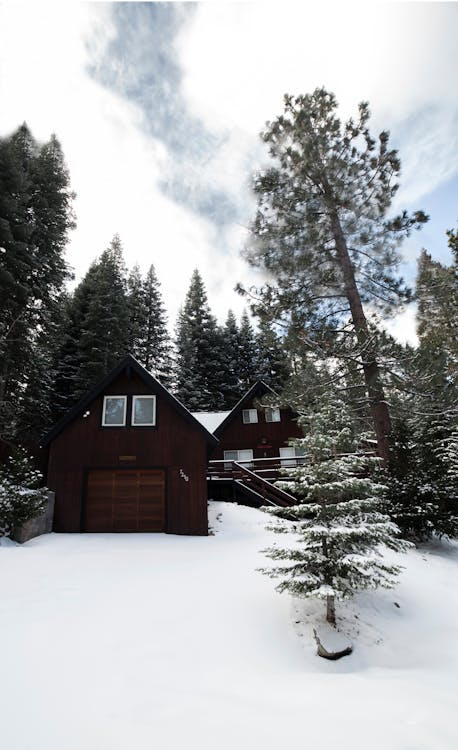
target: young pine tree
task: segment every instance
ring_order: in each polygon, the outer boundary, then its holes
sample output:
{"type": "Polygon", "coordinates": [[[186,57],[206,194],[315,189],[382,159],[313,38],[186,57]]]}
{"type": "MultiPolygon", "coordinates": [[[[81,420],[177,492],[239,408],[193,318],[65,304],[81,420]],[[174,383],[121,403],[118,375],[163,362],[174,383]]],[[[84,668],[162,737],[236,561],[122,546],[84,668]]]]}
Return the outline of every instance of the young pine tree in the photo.
{"type": "Polygon", "coordinates": [[[279,484],[303,500],[291,508],[266,508],[266,512],[275,517],[277,522],[268,526],[273,532],[295,534],[297,545],[285,547],[273,546],[264,552],[278,565],[261,570],[268,576],[281,579],[277,591],[288,591],[296,597],[316,597],[326,600],[326,620],[335,625],[335,600],[348,598],[361,589],[393,586],[400,568],[384,561],[379,548],[383,545],[393,550],[404,551],[409,544],[399,539],[399,528],[383,513],[385,488],[377,476],[380,459],[361,451],[356,433],[345,403],[338,399],[325,402],[313,413],[303,418],[304,438],[290,441],[306,455],[303,464],[285,470],[291,478],[279,484]]]}

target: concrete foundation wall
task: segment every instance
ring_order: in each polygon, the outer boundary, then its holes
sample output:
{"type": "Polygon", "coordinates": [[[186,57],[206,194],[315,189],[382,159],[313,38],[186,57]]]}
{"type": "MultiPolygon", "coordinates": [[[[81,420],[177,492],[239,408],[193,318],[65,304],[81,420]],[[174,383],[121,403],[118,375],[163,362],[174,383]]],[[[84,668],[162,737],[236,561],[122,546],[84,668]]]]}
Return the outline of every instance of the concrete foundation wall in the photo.
{"type": "Polygon", "coordinates": [[[51,491],[48,494],[47,506],[44,512],[38,516],[26,522],[23,526],[16,528],[11,536],[16,542],[23,543],[33,538],[52,531],[54,511],[55,493],[51,491]]]}

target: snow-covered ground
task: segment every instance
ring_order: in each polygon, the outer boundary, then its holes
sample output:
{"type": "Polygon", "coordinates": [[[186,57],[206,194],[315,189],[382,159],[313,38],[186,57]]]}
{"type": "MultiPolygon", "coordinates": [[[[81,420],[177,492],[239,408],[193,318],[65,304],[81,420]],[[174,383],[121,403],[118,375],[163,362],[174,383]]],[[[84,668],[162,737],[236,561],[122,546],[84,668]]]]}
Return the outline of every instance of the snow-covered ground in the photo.
{"type": "Polygon", "coordinates": [[[454,750],[458,747],[458,546],[442,544],[406,554],[401,560],[407,567],[396,590],[363,594],[340,611],[342,628],[353,637],[354,654],[335,663],[318,658],[310,630],[324,606],[295,601],[274,591],[274,582],[254,570],[266,561],[258,551],[272,540],[264,529],[265,517],[259,510],[213,502],[211,510],[214,535],[204,538],[157,535],[48,535],[19,546],[5,545],[0,550],[0,743],[7,750],[195,750],[298,748],[316,750],[454,750]]]}

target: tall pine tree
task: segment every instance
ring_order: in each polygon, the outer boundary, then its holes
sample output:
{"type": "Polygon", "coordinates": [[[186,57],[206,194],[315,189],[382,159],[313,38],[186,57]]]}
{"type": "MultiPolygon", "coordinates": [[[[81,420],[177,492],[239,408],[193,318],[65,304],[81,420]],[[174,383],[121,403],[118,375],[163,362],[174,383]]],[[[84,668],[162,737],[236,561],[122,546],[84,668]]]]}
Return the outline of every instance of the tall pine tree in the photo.
{"type": "Polygon", "coordinates": [[[261,318],[258,333],[256,338],[257,346],[257,364],[258,378],[263,380],[275,390],[281,391],[286,383],[290,374],[290,366],[287,353],[279,337],[270,323],[266,320],[261,318]]]}
{"type": "Polygon", "coordinates": [[[185,303],[179,314],[176,329],[176,380],[175,393],[188,409],[199,411],[217,411],[224,408],[224,398],[221,388],[223,380],[223,362],[221,337],[215,318],[211,313],[203,281],[197,269],[193,273],[189,289],[186,296],[185,303]]]}
{"type": "Polygon", "coordinates": [[[242,396],[256,381],[260,379],[258,348],[257,350],[258,341],[246,310],[244,310],[241,319],[239,332],[240,344],[240,360],[238,369],[240,377],[241,391],[242,396]]]}
{"type": "Polygon", "coordinates": [[[302,329],[303,341],[319,346],[325,357],[338,362],[336,344],[344,337],[352,341],[352,356],[358,363],[365,384],[367,403],[371,413],[380,456],[386,461],[389,456],[390,417],[377,352],[367,316],[367,305],[387,312],[408,298],[407,291],[395,274],[398,261],[397,247],[401,239],[427,219],[422,212],[389,217],[391,203],[397,189],[396,179],[401,168],[396,150],[390,149],[388,132],[379,133],[378,142],[370,135],[368,124],[370,115],[367,103],[360,104],[357,118],[342,123],[337,114],[337,103],[334,95],[323,89],[316,89],[312,94],[298,97],[285,96],[285,113],[267,125],[263,137],[274,163],[254,178],[254,190],[258,200],[258,209],[252,229],[252,242],[247,251],[247,258],[252,265],[262,267],[276,282],[256,291],[254,309],[302,329]]]}
{"type": "Polygon", "coordinates": [[[221,348],[223,361],[221,389],[223,400],[222,408],[226,409],[231,409],[243,395],[240,374],[241,346],[241,338],[236,318],[232,310],[229,310],[224,327],[221,331],[221,348]]]}
{"type": "MultiPolygon", "coordinates": [[[[457,346],[458,326],[458,268],[455,257],[450,267],[433,260],[424,250],[418,262],[416,297],[418,303],[417,320],[419,346],[404,362],[404,377],[408,387],[403,397],[397,399],[394,426],[394,446],[390,469],[390,493],[393,503],[393,516],[406,534],[415,539],[427,539],[434,535],[453,537],[458,536],[458,492],[454,474],[456,435],[458,431],[458,350],[457,346]]],[[[453,253],[453,232],[449,232],[449,239],[453,253]]]]}
{"type": "Polygon", "coordinates": [[[0,435],[15,439],[20,422],[22,433],[29,416],[20,412],[21,406],[29,409],[32,392],[40,402],[37,412],[47,413],[46,386],[41,389],[35,387],[49,363],[44,361],[44,351],[52,349],[58,306],[57,302],[69,273],[63,256],[69,232],[74,226],[72,207],[73,194],[70,189],[68,173],[60,145],[55,136],[43,145],[37,144],[25,123],[11,137],[0,139],[0,435]]]}
{"type": "Polygon", "coordinates": [[[170,387],[172,383],[172,355],[171,344],[167,326],[167,317],[161,294],[160,284],[153,265],[151,265],[142,284],[141,292],[143,316],[139,330],[139,336],[134,354],[147,370],[153,373],[165,387],[170,387]]]}
{"type": "Polygon", "coordinates": [[[55,375],[56,409],[55,417],[59,416],[58,412],[65,409],[80,398],[88,388],[109,371],[128,352],[129,322],[129,313],[126,286],[126,274],[120,238],[116,234],[110,245],[92,265],[68,301],[67,310],[67,326],[57,358],[55,375]]]}

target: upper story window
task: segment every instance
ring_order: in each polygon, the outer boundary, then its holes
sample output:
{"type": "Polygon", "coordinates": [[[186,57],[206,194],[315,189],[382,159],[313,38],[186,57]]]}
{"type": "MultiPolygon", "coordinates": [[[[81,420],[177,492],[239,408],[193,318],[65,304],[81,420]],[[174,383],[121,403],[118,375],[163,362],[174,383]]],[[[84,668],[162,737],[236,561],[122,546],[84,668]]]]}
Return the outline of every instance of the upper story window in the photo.
{"type": "Polygon", "coordinates": [[[154,426],[156,423],[156,397],[149,395],[132,396],[132,413],[131,424],[134,426],[154,426]]]}
{"type": "Polygon", "coordinates": [[[244,424],[258,423],[258,414],[257,409],[244,409],[242,413],[243,421],[244,424]]]}
{"type": "Polygon", "coordinates": [[[270,423],[271,422],[279,422],[281,421],[281,417],[280,410],[278,407],[266,407],[265,410],[265,418],[266,422],[270,423]]]}
{"type": "Polygon", "coordinates": [[[102,426],[112,426],[114,427],[125,426],[126,420],[127,396],[105,396],[103,403],[102,426]]]}

